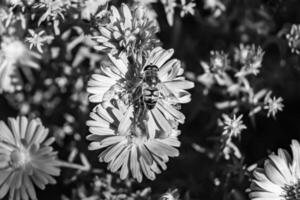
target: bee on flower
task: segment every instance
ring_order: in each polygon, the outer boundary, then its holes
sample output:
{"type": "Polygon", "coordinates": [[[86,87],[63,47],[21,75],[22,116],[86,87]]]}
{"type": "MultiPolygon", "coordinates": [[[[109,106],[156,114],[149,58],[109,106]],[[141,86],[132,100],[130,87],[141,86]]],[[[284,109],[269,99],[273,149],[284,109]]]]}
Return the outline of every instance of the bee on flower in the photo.
{"type": "Polygon", "coordinates": [[[21,89],[22,80],[17,71],[17,68],[22,66],[27,67],[38,69],[40,67],[35,60],[40,59],[40,55],[32,51],[28,50],[24,44],[19,40],[13,37],[3,36],[0,45],[0,92],[13,92],[17,90],[21,89]]]}
{"type": "Polygon", "coordinates": [[[291,148],[292,150],[292,157],[285,149],[279,149],[277,154],[273,153],[265,160],[263,168],[258,168],[254,171],[253,176],[254,176],[251,182],[250,189],[249,197],[253,200],[258,199],[267,199],[290,200],[295,200],[299,199],[300,193],[300,182],[299,184],[300,176],[300,165],[299,161],[300,151],[300,146],[298,141],[292,140],[291,148]]]}
{"type": "Polygon", "coordinates": [[[57,153],[53,151],[51,145],[55,140],[53,137],[47,138],[48,134],[48,129],[44,127],[39,119],[29,119],[25,117],[8,118],[8,125],[4,122],[0,120],[0,128],[1,132],[0,137],[0,195],[0,199],[2,199],[8,194],[9,199],[16,200],[27,200],[29,199],[36,200],[37,198],[34,185],[43,190],[47,184],[55,184],[56,180],[52,177],[60,175],[59,163],[56,157],[57,153]]]}
{"type": "Polygon", "coordinates": [[[165,130],[170,130],[172,125],[169,125],[168,120],[176,122],[183,123],[185,118],[183,114],[176,109],[175,106],[182,103],[188,103],[191,99],[190,93],[186,91],[194,86],[193,82],[187,81],[183,76],[183,70],[179,61],[175,59],[169,60],[173,54],[173,49],[165,50],[160,47],[156,47],[150,54],[146,61],[141,65],[138,63],[131,63],[121,58],[117,59],[113,55],[108,55],[112,64],[108,66],[101,66],[103,74],[93,74],[89,80],[87,90],[90,94],[89,99],[91,103],[104,103],[109,102],[114,99],[122,101],[124,104],[129,105],[128,112],[133,112],[135,109],[135,116],[138,116],[142,118],[149,118],[147,123],[152,123],[156,122],[160,124],[159,126],[165,130]]]}
{"type": "Polygon", "coordinates": [[[298,54],[299,56],[300,52],[300,25],[293,24],[291,28],[289,33],[287,35],[286,33],[286,38],[288,42],[289,47],[291,48],[291,52],[294,53],[298,54]]]}
{"type": "Polygon", "coordinates": [[[120,10],[113,6],[110,7],[111,16],[110,17],[110,22],[105,26],[100,26],[99,29],[100,35],[92,37],[99,43],[94,49],[117,56],[125,57],[129,56],[133,56],[139,59],[148,51],[152,50],[155,47],[160,43],[156,36],[156,32],[158,31],[158,27],[156,23],[147,18],[143,7],[139,6],[132,10],[125,4],[122,4],[120,10]]]}
{"type": "Polygon", "coordinates": [[[108,169],[113,172],[119,172],[121,180],[130,176],[141,182],[144,176],[151,180],[155,179],[157,174],[159,174],[168,167],[166,165],[170,157],[175,157],[179,155],[179,151],[176,149],[181,145],[178,140],[179,130],[173,129],[167,135],[155,129],[151,123],[148,127],[142,122],[136,122],[131,111],[128,117],[128,106],[119,102],[114,105],[112,104],[108,107],[99,104],[90,115],[91,119],[87,121],[87,125],[91,134],[87,136],[87,139],[91,141],[88,149],[93,150],[104,149],[99,156],[99,161],[108,163],[108,169]],[[121,122],[124,118],[128,119],[125,123],[121,122]]]}

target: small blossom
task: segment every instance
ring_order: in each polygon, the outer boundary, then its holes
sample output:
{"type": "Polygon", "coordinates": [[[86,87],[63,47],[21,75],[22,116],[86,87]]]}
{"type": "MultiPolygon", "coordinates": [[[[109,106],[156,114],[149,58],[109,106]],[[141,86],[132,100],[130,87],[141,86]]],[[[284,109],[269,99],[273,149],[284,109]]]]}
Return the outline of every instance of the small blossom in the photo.
{"type": "Polygon", "coordinates": [[[246,129],[247,128],[243,123],[242,119],[243,115],[236,117],[236,115],[233,115],[233,118],[231,118],[227,115],[225,113],[222,117],[223,119],[222,123],[224,128],[224,130],[222,134],[228,136],[229,138],[233,137],[237,137],[241,134],[242,130],[246,129]]]}
{"type": "Polygon", "coordinates": [[[152,49],[159,44],[159,40],[157,39],[155,34],[158,30],[157,24],[146,17],[143,7],[137,7],[132,12],[126,4],[122,4],[120,11],[118,11],[116,7],[112,6],[110,7],[111,12],[110,23],[105,26],[100,26],[99,29],[101,35],[92,37],[97,41],[99,45],[95,46],[95,49],[104,52],[125,57],[128,56],[136,56],[134,57],[142,56],[146,52],[152,49]]]}
{"type": "Polygon", "coordinates": [[[292,25],[290,32],[286,35],[287,41],[288,39],[288,44],[291,49],[292,54],[293,53],[300,54],[300,25],[293,24],[295,25],[292,25]]]}
{"type": "Polygon", "coordinates": [[[195,11],[196,3],[192,0],[191,1],[187,3],[186,0],[181,0],[181,9],[180,16],[183,17],[188,14],[194,15],[195,13],[195,11]]]}
{"type": "Polygon", "coordinates": [[[179,132],[173,129],[168,136],[152,129],[147,130],[143,124],[135,121],[132,115],[128,116],[128,107],[120,103],[115,106],[111,105],[109,107],[105,107],[99,104],[90,115],[91,120],[87,121],[91,134],[86,138],[91,141],[89,148],[91,150],[105,149],[99,156],[99,162],[108,162],[108,169],[113,172],[120,172],[120,178],[125,180],[131,173],[131,176],[141,182],[144,176],[151,180],[156,179],[156,174],[160,173],[167,168],[166,163],[169,159],[169,157],[175,157],[179,155],[179,151],[175,148],[180,146],[180,143],[177,138],[179,132]],[[121,120],[125,118],[129,119],[123,124],[121,120]]]}
{"type": "Polygon", "coordinates": [[[264,57],[264,51],[258,46],[257,48],[255,45],[249,46],[251,45],[244,45],[242,44],[239,46],[240,47],[235,49],[235,60],[241,63],[243,66],[240,71],[236,73],[236,76],[244,76],[250,74],[257,75],[262,65],[263,55],[264,57]]]}
{"type": "Polygon", "coordinates": [[[210,69],[212,73],[221,74],[223,74],[225,71],[229,66],[229,62],[228,55],[226,54],[222,51],[211,51],[210,54],[210,61],[211,67],[210,69]]]}
{"type": "Polygon", "coordinates": [[[300,176],[300,165],[299,161],[300,153],[300,146],[297,140],[293,140],[291,146],[292,152],[292,156],[285,150],[279,149],[277,155],[273,153],[269,157],[264,163],[264,168],[258,168],[253,172],[254,177],[250,186],[250,190],[249,197],[254,200],[259,199],[294,200],[299,199],[300,191],[299,193],[300,183],[299,184],[300,176]]]}
{"type": "Polygon", "coordinates": [[[283,100],[280,96],[279,98],[273,97],[272,99],[271,94],[272,93],[268,93],[265,98],[264,103],[265,104],[264,109],[268,110],[267,117],[272,116],[274,119],[276,115],[279,111],[282,111],[284,106],[282,102],[283,102],[283,100]]]}
{"type": "Polygon", "coordinates": [[[16,119],[12,118],[8,118],[8,126],[2,121],[0,121],[0,161],[0,200],[9,192],[9,199],[18,200],[26,200],[30,199],[35,200],[37,199],[34,185],[43,190],[47,184],[55,184],[56,182],[52,176],[57,176],[61,173],[58,167],[59,163],[56,159],[56,153],[50,145],[55,141],[53,137],[46,139],[48,135],[48,130],[41,123],[39,119],[30,120],[25,117],[17,117],[16,119]]]}
{"type": "Polygon", "coordinates": [[[41,31],[38,33],[34,32],[34,30],[30,29],[28,31],[30,35],[30,37],[26,37],[26,39],[25,39],[29,44],[29,48],[32,49],[34,47],[36,47],[39,52],[42,53],[43,51],[42,47],[46,41],[47,42],[48,42],[54,39],[53,38],[52,36],[44,36],[45,31],[41,31]]]}

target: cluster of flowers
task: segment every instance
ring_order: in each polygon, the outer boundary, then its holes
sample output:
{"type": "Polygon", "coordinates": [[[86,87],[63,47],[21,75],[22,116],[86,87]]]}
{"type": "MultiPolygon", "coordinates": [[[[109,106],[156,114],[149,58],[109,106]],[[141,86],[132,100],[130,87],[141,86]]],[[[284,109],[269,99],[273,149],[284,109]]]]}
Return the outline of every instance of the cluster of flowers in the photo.
{"type": "MultiPolygon", "coordinates": [[[[178,124],[184,122],[184,115],[178,110],[180,103],[190,102],[190,94],[184,90],[194,87],[193,83],[185,80],[183,76],[183,70],[179,61],[171,58],[174,50],[165,50],[159,47],[160,42],[155,35],[159,28],[155,18],[145,11],[146,7],[134,2],[130,8],[123,3],[119,11],[115,6],[108,7],[108,1],[96,1],[92,0],[80,1],[40,0],[42,1],[11,1],[1,2],[0,15],[0,92],[22,115],[43,116],[43,118],[58,118],[63,125],[51,127],[58,145],[63,146],[65,137],[71,134],[75,141],[80,141],[81,137],[73,116],[88,113],[88,93],[90,93],[89,101],[98,104],[90,114],[91,118],[87,123],[92,134],[87,137],[92,141],[90,149],[106,148],[100,156],[100,161],[108,162],[111,172],[120,171],[122,180],[130,174],[140,182],[144,175],[153,180],[156,174],[166,169],[166,164],[170,157],[178,156],[179,152],[176,148],[180,146],[178,124]],[[94,73],[87,85],[86,80],[90,73],[94,73]],[[58,116],[64,106],[66,111],[63,116],[58,116]],[[88,22],[90,26],[88,30],[83,22],[88,22]],[[70,114],[72,108],[80,108],[70,114]],[[152,66],[151,70],[146,70],[146,66],[152,66]],[[88,63],[88,67],[78,67],[88,63]],[[65,96],[66,100],[62,101],[61,96],[65,96]],[[51,68],[44,68],[47,64],[51,68]],[[101,68],[97,67],[101,63],[101,68]]],[[[19,117],[15,120],[9,118],[9,127],[2,121],[0,130],[1,164],[0,173],[0,199],[10,192],[10,199],[36,199],[34,185],[44,190],[46,184],[56,182],[51,176],[59,176],[59,167],[69,167],[88,171],[90,167],[86,158],[81,154],[82,161],[86,166],[69,165],[57,159],[56,154],[50,146],[54,142],[54,138],[46,139],[48,132],[39,119],[29,119],[25,117],[19,117]]],[[[147,196],[149,192],[131,193],[133,199],[147,196]]],[[[71,158],[76,154],[76,146],[71,142],[71,158]]],[[[86,121],[84,117],[76,121],[86,121]]],[[[114,198],[119,195],[117,190],[115,194],[114,198]]]]}
{"type": "Polygon", "coordinates": [[[241,159],[241,154],[238,147],[232,142],[232,138],[239,138],[242,131],[247,128],[244,124],[242,120],[243,115],[237,113],[248,113],[248,115],[253,121],[255,115],[259,113],[265,113],[268,117],[272,116],[274,119],[277,113],[283,110],[283,98],[272,96],[272,91],[265,88],[257,88],[254,77],[257,77],[261,70],[264,52],[260,46],[239,44],[239,47],[235,48],[233,54],[228,54],[221,51],[211,51],[210,56],[210,63],[201,62],[201,66],[203,67],[204,73],[194,79],[198,80],[204,87],[204,96],[214,92],[222,96],[224,101],[215,103],[215,107],[225,113],[218,121],[219,126],[222,127],[223,131],[221,139],[223,153],[226,159],[229,159],[230,155],[232,154],[241,159]]]}
{"type": "Polygon", "coordinates": [[[211,54],[210,63],[201,62],[204,72],[205,73],[197,77],[197,80],[205,86],[204,91],[207,95],[209,91],[213,91],[215,90],[224,96],[224,99],[229,99],[224,101],[216,103],[216,107],[221,110],[226,109],[233,109],[235,113],[242,111],[247,112],[252,116],[262,111],[267,110],[267,116],[275,117],[277,112],[283,110],[282,98],[272,96],[272,91],[267,89],[262,89],[256,88],[251,78],[258,75],[262,66],[264,52],[259,46],[251,45],[244,45],[242,44],[234,50],[233,59],[230,59],[230,55],[221,51],[212,51],[211,54]]]}
{"type": "Polygon", "coordinates": [[[87,123],[92,134],[86,138],[91,141],[89,150],[105,149],[99,156],[99,161],[108,163],[108,169],[114,172],[119,172],[121,179],[126,179],[129,175],[141,182],[144,176],[154,181],[156,174],[166,169],[166,164],[170,157],[178,156],[179,152],[176,148],[180,146],[178,124],[184,122],[184,116],[178,109],[178,105],[190,102],[191,96],[186,90],[195,86],[192,82],[185,80],[180,62],[176,59],[170,59],[174,53],[172,49],[166,50],[158,46],[159,42],[155,35],[157,28],[154,22],[149,19],[139,7],[132,10],[126,5],[122,4],[120,10],[111,6],[110,23],[99,28],[101,35],[92,37],[99,43],[94,48],[107,54],[108,62],[102,64],[100,72],[92,75],[88,83],[87,90],[90,94],[89,101],[97,104],[90,115],[91,119],[87,123]]]}
{"type": "MultiPolygon", "coordinates": [[[[40,120],[25,117],[9,118],[7,124],[0,120],[0,200],[8,194],[10,199],[37,199],[34,185],[43,190],[47,184],[55,184],[54,176],[59,176],[61,166],[71,166],[59,160],[51,145],[56,140],[59,145],[64,146],[64,138],[71,135],[78,144],[82,140],[77,123],[86,122],[84,117],[75,120],[75,116],[88,113],[88,101],[95,105],[86,124],[91,134],[87,136],[90,150],[103,150],[99,156],[99,161],[108,163],[108,170],[120,173],[120,179],[128,181],[130,176],[140,182],[145,177],[151,180],[168,167],[166,165],[170,158],[178,156],[180,143],[178,125],[184,123],[185,117],[179,110],[180,105],[191,100],[190,94],[185,90],[193,88],[194,84],[184,79],[184,71],[180,62],[172,57],[174,53],[173,49],[166,50],[160,47],[161,42],[155,37],[159,29],[151,3],[160,2],[164,7],[169,25],[174,25],[175,10],[179,8],[181,18],[187,14],[195,14],[196,3],[192,1],[159,0],[141,1],[136,0],[128,5],[122,4],[120,9],[108,5],[108,0],[101,1],[93,0],[44,0],[36,1],[9,0],[0,3],[0,92],[23,114],[44,115],[44,118],[55,118],[62,113],[59,109],[66,107],[69,112],[58,118],[62,126],[53,128],[55,139],[48,136],[48,129],[43,126],[40,120]],[[38,72],[40,77],[37,81],[33,78],[38,72]],[[65,101],[61,101],[61,96],[67,97],[65,101]],[[47,69],[42,67],[46,64],[51,67],[47,69]]],[[[264,52],[261,48],[254,45],[239,45],[231,55],[220,51],[212,51],[210,63],[200,62],[205,73],[194,79],[204,85],[204,95],[215,91],[227,100],[215,104],[216,108],[230,114],[224,114],[218,122],[223,131],[221,139],[222,152],[227,160],[233,154],[238,160],[242,157],[238,147],[234,143],[233,138],[239,138],[242,131],[247,128],[243,122],[241,113],[247,113],[251,118],[260,112],[273,117],[283,109],[282,98],[273,97],[271,90],[257,88],[252,78],[260,73],[264,52]]],[[[284,150],[279,150],[277,155],[272,154],[263,167],[255,170],[250,195],[250,199],[299,199],[299,159],[300,145],[294,140],[292,146],[293,158],[284,150]]],[[[104,178],[94,178],[92,196],[82,184],[74,193],[74,198],[88,199],[148,199],[149,189],[133,192],[119,186],[114,190],[112,176],[108,175],[104,178]]],[[[290,32],[286,37],[293,53],[299,54],[299,25],[293,25],[290,32]]],[[[221,0],[204,0],[204,8],[212,11],[215,18],[227,9],[221,0]]],[[[171,191],[162,196],[161,199],[179,199],[177,191],[171,191]]],[[[90,167],[85,157],[81,153],[81,161],[86,164],[79,169],[88,171],[90,167]]],[[[71,154],[73,158],[78,150],[74,147],[71,154]]]]}

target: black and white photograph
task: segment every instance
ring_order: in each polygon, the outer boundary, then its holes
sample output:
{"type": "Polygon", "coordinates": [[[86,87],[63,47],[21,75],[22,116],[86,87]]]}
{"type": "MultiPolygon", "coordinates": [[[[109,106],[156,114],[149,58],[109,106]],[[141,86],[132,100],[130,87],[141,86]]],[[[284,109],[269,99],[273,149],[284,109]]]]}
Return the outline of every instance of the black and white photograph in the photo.
{"type": "Polygon", "coordinates": [[[0,200],[300,200],[300,0],[0,0],[0,200]]]}

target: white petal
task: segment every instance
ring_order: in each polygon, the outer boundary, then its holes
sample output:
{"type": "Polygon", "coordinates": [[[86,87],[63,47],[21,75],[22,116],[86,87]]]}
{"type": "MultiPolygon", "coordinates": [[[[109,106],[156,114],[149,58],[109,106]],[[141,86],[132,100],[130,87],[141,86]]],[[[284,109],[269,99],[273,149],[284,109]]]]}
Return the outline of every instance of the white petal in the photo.
{"type": "Polygon", "coordinates": [[[120,71],[123,75],[124,76],[125,76],[128,70],[128,66],[126,64],[122,59],[118,58],[118,59],[113,56],[114,55],[108,54],[108,56],[112,62],[120,71]]]}
{"type": "Polygon", "coordinates": [[[125,29],[132,28],[132,17],[131,12],[129,8],[126,4],[122,3],[121,8],[123,16],[125,20],[124,23],[125,29]]]}

